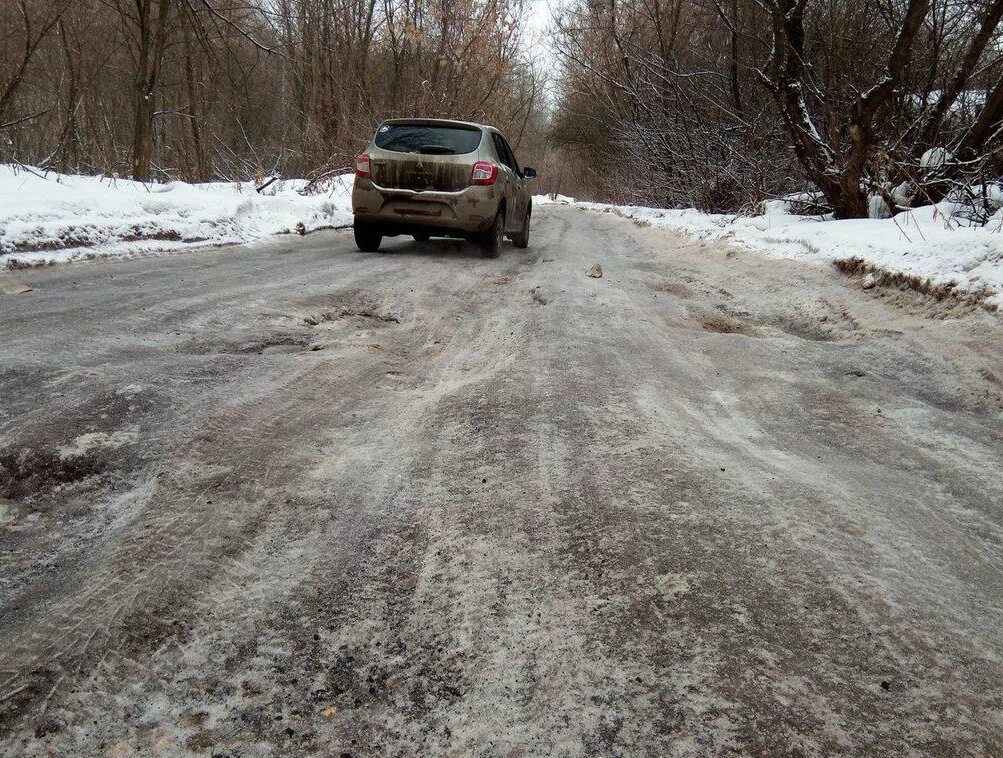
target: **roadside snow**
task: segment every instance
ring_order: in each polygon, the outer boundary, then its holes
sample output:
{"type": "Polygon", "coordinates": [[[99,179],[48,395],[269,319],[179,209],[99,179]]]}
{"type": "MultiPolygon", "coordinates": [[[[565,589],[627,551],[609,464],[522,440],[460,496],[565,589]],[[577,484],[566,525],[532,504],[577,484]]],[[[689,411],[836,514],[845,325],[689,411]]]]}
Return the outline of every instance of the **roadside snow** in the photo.
{"type": "Polygon", "coordinates": [[[305,180],[276,181],[259,195],[250,182],[189,184],[182,182],[151,184],[94,176],[63,175],[0,164],[0,269],[102,257],[125,257],[141,253],[164,252],[185,248],[250,242],[272,234],[312,231],[351,224],[351,174],[334,177],[321,194],[305,196],[298,193],[308,184],[305,180]]]}
{"type": "MultiPolygon", "coordinates": [[[[307,182],[301,179],[276,181],[259,194],[249,182],[189,184],[182,182],[149,185],[121,179],[48,173],[11,165],[0,165],[0,269],[102,257],[125,257],[136,254],[249,242],[274,234],[305,232],[351,224],[351,173],[332,178],[318,195],[300,195],[307,182]]],[[[674,210],[581,202],[561,195],[534,197],[536,205],[568,204],[588,210],[615,213],[652,226],[674,230],[701,239],[724,240],[780,258],[838,261],[856,258],[880,272],[902,273],[928,280],[933,287],[950,284],[971,294],[991,290],[988,303],[1003,307],[1003,210],[983,228],[955,218],[951,202],[918,208],[892,218],[837,221],[793,215],[784,201],[770,201],[761,215],[749,217],[706,214],[692,209],[674,210]]]]}
{"type": "Polygon", "coordinates": [[[781,258],[832,261],[848,261],[856,257],[879,272],[900,273],[928,280],[931,286],[951,285],[969,293],[992,292],[985,302],[1003,309],[1003,212],[998,213],[986,227],[974,226],[955,217],[953,203],[947,202],[918,208],[888,219],[834,220],[792,215],[783,201],[769,201],[763,214],[749,217],[706,214],[693,209],[677,210],[578,202],[570,198],[539,196],[533,199],[538,204],[568,204],[591,211],[614,213],[651,226],[681,232],[698,239],[725,240],[746,248],[781,258]]]}

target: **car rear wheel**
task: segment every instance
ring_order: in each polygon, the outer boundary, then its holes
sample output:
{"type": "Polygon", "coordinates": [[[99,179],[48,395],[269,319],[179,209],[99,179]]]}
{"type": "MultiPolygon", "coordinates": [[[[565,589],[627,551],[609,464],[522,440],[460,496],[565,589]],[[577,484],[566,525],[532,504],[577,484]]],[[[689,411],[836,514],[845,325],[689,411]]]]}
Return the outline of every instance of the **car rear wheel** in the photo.
{"type": "Polygon", "coordinates": [[[378,229],[368,224],[356,220],[353,225],[354,236],[357,247],[362,251],[367,252],[374,252],[378,250],[382,241],[382,235],[378,229]]]}
{"type": "Polygon", "coordinates": [[[516,248],[527,248],[529,243],[531,216],[531,207],[527,207],[527,209],[521,231],[512,236],[513,243],[516,248]]]}
{"type": "Polygon", "coordinates": [[[481,238],[481,245],[482,255],[487,258],[497,258],[499,255],[504,231],[505,216],[503,208],[499,210],[490,228],[484,232],[481,238]]]}

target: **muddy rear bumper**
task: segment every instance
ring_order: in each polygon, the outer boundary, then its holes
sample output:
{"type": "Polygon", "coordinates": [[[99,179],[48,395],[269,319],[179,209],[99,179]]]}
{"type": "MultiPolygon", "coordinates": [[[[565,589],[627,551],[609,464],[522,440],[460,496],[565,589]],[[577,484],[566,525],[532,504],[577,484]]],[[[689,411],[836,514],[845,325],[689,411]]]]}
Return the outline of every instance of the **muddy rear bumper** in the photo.
{"type": "Polygon", "coordinates": [[[419,232],[436,233],[473,233],[487,230],[497,213],[501,193],[493,186],[471,186],[455,192],[421,191],[380,187],[369,178],[356,178],[353,190],[353,212],[356,219],[379,226],[388,234],[403,234],[419,232]]]}

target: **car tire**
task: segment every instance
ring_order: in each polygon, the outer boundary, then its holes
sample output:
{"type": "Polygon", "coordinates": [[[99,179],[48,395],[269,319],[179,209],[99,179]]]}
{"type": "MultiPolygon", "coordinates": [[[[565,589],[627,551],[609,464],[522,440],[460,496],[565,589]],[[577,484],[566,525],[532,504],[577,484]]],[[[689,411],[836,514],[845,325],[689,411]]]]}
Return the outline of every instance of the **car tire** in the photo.
{"type": "Polygon", "coordinates": [[[498,258],[504,233],[505,214],[504,209],[499,208],[491,227],[482,234],[480,243],[482,254],[485,258],[498,258]]]}
{"type": "Polygon", "coordinates": [[[359,250],[366,252],[375,252],[379,250],[383,235],[380,232],[378,228],[357,220],[353,224],[353,229],[355,242],[359,250]]]}
{"type": "Polygon", "coordinates": [[[427,233],[417,233],[412,236],[416,242],[423,243],[430,241],[430,235],[427,233]]]}
{"type": "Polygon", "coordinates": [[[520,232],[512,236],[512,240],[515,247],[523,249],[527,248],[529,243],[531,216],[531,206],[527,208],[524,220],[523,226],[520,232]]]}

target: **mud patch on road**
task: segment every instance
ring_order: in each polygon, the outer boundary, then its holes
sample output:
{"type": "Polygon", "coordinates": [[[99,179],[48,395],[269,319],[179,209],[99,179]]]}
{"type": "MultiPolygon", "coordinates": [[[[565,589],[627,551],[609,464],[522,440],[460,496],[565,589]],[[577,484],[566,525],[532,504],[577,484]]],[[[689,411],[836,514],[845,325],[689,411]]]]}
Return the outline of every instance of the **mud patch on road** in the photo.
{"type": "Polygon", "coordinates": [[[304,317],[303,322],[309,326],[317,326],[324,323],[347,319],[383,325],[400,323],[400,317],[389,313],[384,313],[374,309],[362,308],[350,308],[346,307],[338,310],[324,312],[317,314],[312,314],[304,317]]]}
{"type": "Polygon", "coordinates": [[[687,287],[677,282],[662,282],[656,286],[657,291],[664,292],[684,299],[688,299],[693,296],[693,292],[687,287]]]}
{"type": "Polygon", "coordinates": [[[306,311],[302,316],[302,323],[310,327],[314,327],[340,321],[344,321],[361,326],[378,327],[401,324],[401,316],[395,309],[386,307],[383,298],[374,292],[361,290],[351,290],[345,292],[333,293],[303,301],[306,311]]]}
{"type": "Polygon", "coordinates": [[[533,303],[538,306],[547,306],[551,300],[544,296],[538,285],[529,290],[531,297],[533,303]]]}
{"type": "Polygon", "coordinates": [[[94,454],[64,455],[58,451],[45,449],[38,450],[25,447],[0,449],[0,497],[12,500],[21,499],[48,493],[60,486],[79,482],[102,473],[105,467],[104,462],[94,454]]]}
{"type": "Polygon", "coordinates": [[[279,332],[242,339],[226,339],[217,342],[203,341],[194,341],[177,348],[177,352],[195,355],[254,355],[292,353],[299,353],[308,349],[310,341],[306,335],[287,332],[279,332]]]}
{"type": "Polygon", "coordinates": [[[701,328],[706,331],[724,334],[738,334],[746,336],[756,336],[755,330],[748,324],[723,316],[708,316],[701,319],[701,328]]]}
{"type": "Polygon", "coordinates": [[[778,329],[788,334],[805,340],[823,342],[833,342],[863,336],[864,332],[858,322],[849,312],[823,300],[803,307],[796,308],[793,312],[777,314],[764,319],[764,324],[778,329]]]}
{"type": "Polygon", "coordinates": [[[245,343],[239,346],[237,352],[258,354],[293,353],[301,352],[308,347],[309,340],[302,336],[296,335],[273,335],[262,339],[245,343]]]}
{"type": "Polygon", "coordinates": [[[1003,378],[991,369],[987,368],[984,368],[979,371],[981,377],[990,383],[999,387],[1003,387],[1003,378]]]}

